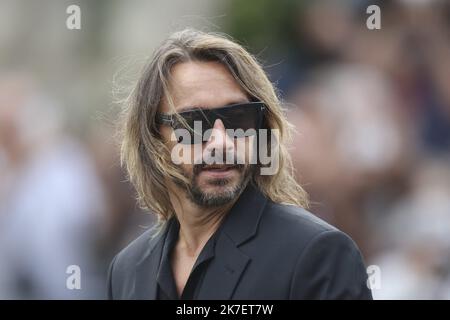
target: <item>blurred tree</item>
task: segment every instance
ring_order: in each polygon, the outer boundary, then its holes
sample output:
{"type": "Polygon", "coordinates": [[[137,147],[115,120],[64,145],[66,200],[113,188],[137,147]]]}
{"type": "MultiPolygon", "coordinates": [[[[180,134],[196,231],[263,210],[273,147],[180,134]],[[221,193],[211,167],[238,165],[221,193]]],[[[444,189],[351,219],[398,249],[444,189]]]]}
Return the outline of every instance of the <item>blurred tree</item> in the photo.
{"type": "Polygon", "coordinates": [[[300,9],[303,2],[291,0],[231,0],[228,8],[227,19],[225,23],[225,31],[246,46],[256,55],[263,51],[264,56],[270,55],[275,51],[281,51],[293,43],[295,36],[292,22],[300,9]]]}

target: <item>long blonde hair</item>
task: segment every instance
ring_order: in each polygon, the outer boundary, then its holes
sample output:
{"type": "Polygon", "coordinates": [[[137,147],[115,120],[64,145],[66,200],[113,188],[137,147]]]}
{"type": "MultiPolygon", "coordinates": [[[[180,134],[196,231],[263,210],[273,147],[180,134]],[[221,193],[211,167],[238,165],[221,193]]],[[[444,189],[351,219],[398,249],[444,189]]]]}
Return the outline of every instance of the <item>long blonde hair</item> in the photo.
{"type": "Polygon", "coordinates": [[[267,129],[278,129],[278,171],[272,175],[255,174],[252,181],[267,198],[278,203],[308,207],[308,198],[306,192],[295,180],[291,158],[286,145],[290,142],[292,128],[286,118],[280,101],[272,84],[256,59],[241,46],[224,35],[203,32],[191,29],[187,29],[173,34],[161,44],[145,67],[136,85],[125,102],[122,115],[121,138],[121,163],[125,166],[130,180],[136,188],[139,204],[144,208],[156,214],[160,222],[166,221],[175,214],[169,196],[169,191],[164,179],[171,178],[187,182],[180,169],[172,163],[169,150],[162,140],[155,116],[164,96],[171,104],[168,87],[171,69],[175,64],[188,61],[215,61],[225,66],[244,91],[253,99],[261,101],[266,105],[265,124],[267,129]]]}

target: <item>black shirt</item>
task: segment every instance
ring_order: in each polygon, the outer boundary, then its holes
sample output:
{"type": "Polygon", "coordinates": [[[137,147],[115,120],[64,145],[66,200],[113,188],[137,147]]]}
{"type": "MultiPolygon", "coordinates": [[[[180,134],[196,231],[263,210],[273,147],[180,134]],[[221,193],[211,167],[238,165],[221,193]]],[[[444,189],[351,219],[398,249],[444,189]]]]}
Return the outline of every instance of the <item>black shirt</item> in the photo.
{"type": "Polygon", "coordinates": [[[178,295],[172,270],[171,257],[174,247],[178,239],[180,225],[177,219],[174,216],[169,222],[168,231],[165,238],[164,243],[161,260],[157,276],[158,289],[157,290],[157,300],[192,300],[197,298],[202,282],[210,261],[214,258],[215,252],[215,243],[219,230],[216,231],[207,242],[200,253],[193,267],[180,297],[178,295]]]}

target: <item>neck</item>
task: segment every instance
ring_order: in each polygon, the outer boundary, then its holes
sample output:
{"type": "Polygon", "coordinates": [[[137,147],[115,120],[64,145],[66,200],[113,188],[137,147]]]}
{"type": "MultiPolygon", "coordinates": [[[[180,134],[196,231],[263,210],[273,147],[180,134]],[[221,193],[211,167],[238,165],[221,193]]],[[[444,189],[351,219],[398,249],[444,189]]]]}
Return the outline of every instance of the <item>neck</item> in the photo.
{"type": "Polygon", "coordinates": [[[178,245],[192,255],[197,255],[201,250],[208,240],[220,226],[223,219],[229,211],[229,207],[217,208],[207,208],[196,205],[188,198],[185,192],[182,192],[177,186],[175,192],[171,192],[170,195],[171,202],[180,225],[178,245]]]}

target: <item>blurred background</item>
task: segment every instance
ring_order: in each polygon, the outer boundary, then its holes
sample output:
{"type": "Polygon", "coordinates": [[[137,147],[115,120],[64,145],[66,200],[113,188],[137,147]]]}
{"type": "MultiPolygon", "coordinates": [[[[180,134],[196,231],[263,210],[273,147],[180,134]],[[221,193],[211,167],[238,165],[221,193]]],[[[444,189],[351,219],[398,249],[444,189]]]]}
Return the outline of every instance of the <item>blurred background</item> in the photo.
{"type": "Polygon", "coordinates": [[[367,264],[378,266],[380,285],[372,291],[376,299],[450,299],[450,1],[416,0],[367,1],[361,0],[238,0],[114,1],[0,0],[0,299],[101,299],[105,297],[107,267],[113,255],[153,223],[152,215],[139,210],[134,199],[135,195],[119,163],[114,123],[121,106],[113,103],[135,80],[139,69],[156,46],[172,32],[187,27],[228,33],[259,58],[288,106],[288,117],[297,130],[291,149],[299,180],[311,195],[311,211],[349,234],[361,248],[367,264]],[[373,3],[381,7],[381,30],[368,30],[366,8],[373,3]],[[81,8],[81,30],[68,30],[66,8],[73,3],[81,8]],[[66,284],[70,264],[81,268],[81,290],[68,290],[66,284]]]}

